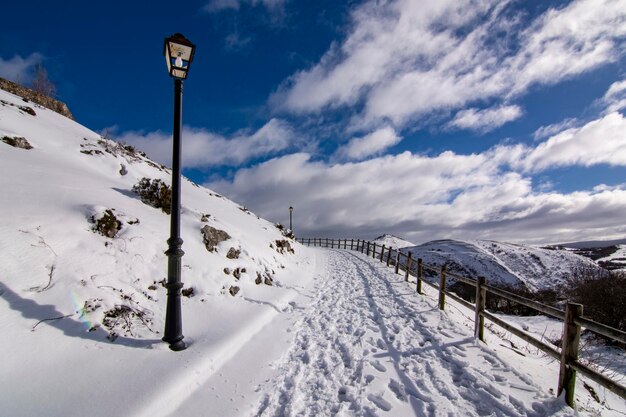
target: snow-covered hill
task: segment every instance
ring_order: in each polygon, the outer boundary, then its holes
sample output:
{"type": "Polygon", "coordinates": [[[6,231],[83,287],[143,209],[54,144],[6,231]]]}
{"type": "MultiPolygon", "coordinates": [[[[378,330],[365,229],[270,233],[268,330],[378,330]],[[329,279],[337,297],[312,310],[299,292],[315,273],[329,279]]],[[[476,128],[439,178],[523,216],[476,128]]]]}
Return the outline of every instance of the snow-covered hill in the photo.
{"type": "MultiPolygon", "coordinates": [[[[0,89],[0,186],[2,190],[0,226],[0,242],[3,260],[0,264],[0,279],[5,291],[15,294],[16,299],[33,301],[81,321],[92,331],[103,336],[150,337],[160,334],[163,322],[165,291],[162,285],[166,276],[166,241],[169,236],[169,217],[163,210],[146,204],[133,189],[144,178],[150,179],[153,191],[170,182],[172,172],[129,147],[113,142],[71,120],[0,89]]],[[[303,248],[292,240],[285,238],[275,226],[229,200],[183,179],[181,229],[184,253],[182,275],[186,304],[201,304],[216,297],[223,298],[264,296],[281,284],[278,272],[285,268],[296,268],[303,248]],[[223,242],[206,242],[211,234],[219,236],[223,242]]],[[[7,303],[0,303],[1,317],[6,317],[7,303]]]]}
{"type": "Polygon", "coordinates": [[[414,243],[410,242],[406,240],[390,234],[385,234],[378,237],[372,241],[378,245],[385,245],[385,247],[391,247],[395,249],[400,248],[400,249],[405,247],[414,246],[414,243]]]}
{"type": "Polygon", "coordinates": [[[569,274],[579,268],[599,268],[593,261],[566,250],[560,250],[544,249],[532,246],[480,240],[468,241],[446,240],[439,240],[401,249],[406,253],[411,252],[414,258],[422,258],[426,264],[435,265],[446,265],[449,271],[474,278],[484,275],[490,283],[526,288],[532,291],[544,289],[553,289],[562,284],[569,274]]]}

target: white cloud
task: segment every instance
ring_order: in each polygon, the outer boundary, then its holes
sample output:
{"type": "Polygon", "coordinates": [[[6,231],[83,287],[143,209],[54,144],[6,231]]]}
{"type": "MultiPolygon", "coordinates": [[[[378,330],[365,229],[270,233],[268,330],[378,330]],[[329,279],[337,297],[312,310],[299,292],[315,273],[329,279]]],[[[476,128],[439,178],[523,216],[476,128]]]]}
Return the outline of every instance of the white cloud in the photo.
{"type": "MultiPolygon", "coordinates": [[[[297,142],[297,138],[293,130],[286,122],[276,119],[272,119],[253,134],[242,130],[229,138],[201,129],[184,127],[182,134],[182,158],[184,167],[229,166],[237,166],[255,158],[271,156],[281,151],[287,150],[297,142]]],[[[171,165],[172,139],[170,134],[159,131],[150,133],[134,132],[127,132],[115,137],[118,141],[130,144],[147,153],[150,157],[163,164],[171,165]]]]}
{"type": "Polygon", "coordinates": [[[482,132],[487,132],[495,129],[509,122],[517,119],[522,116],[523,112],[519,106],[515,105],[502,106],[480,110],[476,108],[471,108],[457,112],[454,118],[449,124],[449,126],[461,129],[474,130],[482,132]]]}
{"type": "Polygon", "coordinates": [[[592,121],[581,127],[567,129],[551,137],[530,151],[514,165],[528,172],[534,172],[561,166],[588,166],[600,164],[619,165],[626,165],[626,119],[619,113],[611,113],[600,119],[592,121]]]}
{"type": "Polygon", "coordinates": [[[491,0],[443,0],[435,2],[418,2],[407,0],[381,2],[370,0],[352,12],[352,25],[345,40],[332,46],[316,65],[307,70],[296,73],[281,85],[270,101],[277,109],[296,113],[319,112],[329,108],[351,107],[357,116],[355,123],[361,127],[374,125],[382,120],[392,121],[398,127],[411,120],[433,112],[461,108],[478,101],[496,98],[508,99],[523,94],[533,85],[557,83],[618,59],[623,52],[621,42],[626,33],[626,0],[577,0],[559,9],[551,9],[531,22],[526,21],[503,1],[491,0]]]}
{"type": "Polygon", "coordinates": [[[232,179],[212,182],[206,185],[236,200],[243,202],[259,214],[276,221],[283,221],[285,207],[294,206],[294,230],[303,237],[315,233],[319,235],[369,237],[381,232],[398,233],[415,241],[449,237],[512,240],[542,243],[587,239],[623,237],[626,231],[626,184],[608,186],[601,184],[589,190],[566,193],[555,192],[541,183],[535,184],[532,175],[556,167],[585,167],[601,164],[626,166],[626,120],[620,113],[613,113],[576,128],[568,128],[535,145],[499,145],[478,154],[462,155],[449,151],[433,156],[405,153],[377,157],[359,162],[328,163],[314,160],[309,153],[297,153],[276,158],[247,169],[238,170],[232,179]]]}
{"type": "Polygon", "coordinates": [[[43,61],[43,56],[39,53],[35,52],[24,58],[19,55],[15,55],[11,59],[5,60],[0,57],[0,76],[12,81],[22,83],[28,83],[32,78],[32,68],[37,64],[43,61]]]}
{"type": "Polygon", "coordinates": [[[276,221],[285,220],[285,207],[294,206],[294,230],[301,236],[319,235],[369,237],[381,232],[400,233],[417,241],[448,237],[501,239],[544,243],[589,238],[624,236],[626,220],[626,187],[609,187],[567,194],[533,191],[531,179],[515,172],[502,171],[489,153],[478,155],[458,155],[448,152],[432,157],[413,155],[407,152],[396,156],[385,156],[358,163],[330,164],[313,161],[307,153],[294,154],[270,160],[255,167],[238,171],[232,181],[214,182],[206,185],[245,204],[259,214],[276,221]]]}
{"type": "Polygon", "coordinates": [[[357,160],[361,160],[370,156],[378,154],[399,143],[402,139],[398,136],[393,128],[389,127],[384,127],[364,136],[351,139],[348,143],[339,149],[335,156],[340,159],[357,160]]]}
{"type": "Polygon", "coordinates": [[[626,80],[622,80],[614,83],[611,85],[601,100],[602,104],[606,107],[605,112],[610,113],[626,109],[626,80]]]}
{"type": "Polygon", "coordinates": [[[551,136],[570,128],[575,127],[578,122],[577,118],[568,118],[563,121],[538,128],[532,135],[535,140],[543,139],[551,136]]]}

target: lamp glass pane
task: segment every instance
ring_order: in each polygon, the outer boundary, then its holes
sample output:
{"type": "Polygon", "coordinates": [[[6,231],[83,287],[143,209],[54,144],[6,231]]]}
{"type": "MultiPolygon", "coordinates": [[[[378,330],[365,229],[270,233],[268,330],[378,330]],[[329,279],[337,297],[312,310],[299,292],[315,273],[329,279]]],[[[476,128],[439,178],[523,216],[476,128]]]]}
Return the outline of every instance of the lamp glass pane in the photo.
{"type": "Polygon", "coordinates": [[[174,61],[179,56],[183,61],[183,66],[180,68],[186,68],[188,65],[191,57],[192,49],[191,47],[170,41],[169,44],[169,48],[170,56],[172,60],[172,66],[176,66],[174,61]]]}

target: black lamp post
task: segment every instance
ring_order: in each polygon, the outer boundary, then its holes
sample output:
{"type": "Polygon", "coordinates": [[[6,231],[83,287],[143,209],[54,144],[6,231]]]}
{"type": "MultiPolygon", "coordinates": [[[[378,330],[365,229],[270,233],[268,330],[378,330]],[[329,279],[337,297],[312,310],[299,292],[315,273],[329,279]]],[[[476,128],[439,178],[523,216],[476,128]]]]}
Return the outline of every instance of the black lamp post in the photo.
{"type": "Polygon", "coordinates": [[[292,218],[293,208],[291,205],[289,208],[290,217],[290,221],[289,225],[290,224],[289,228],[293,235],[292,218]]]}
{"type": "Polygon", "coordinates": [[[194,55],[195,46],[179,32],[165,39],[164,46],[164,54],[166,59],[169,75],[175,79],[173,145],[172,168],[172,185],[170,237],[167,242],[169,247],[166,253],[168,260],[167,302],[164,335],[162,340],[168,343],[171,350],[180,351],[186,348],[182,331],[181,293],[183,285],[181,281],[181,259],[184,254],[182,247],[183,242],[180,236],[181,167],[181,129],[182,107],[182,81],[187,78],[187,74],[194,55]]]}

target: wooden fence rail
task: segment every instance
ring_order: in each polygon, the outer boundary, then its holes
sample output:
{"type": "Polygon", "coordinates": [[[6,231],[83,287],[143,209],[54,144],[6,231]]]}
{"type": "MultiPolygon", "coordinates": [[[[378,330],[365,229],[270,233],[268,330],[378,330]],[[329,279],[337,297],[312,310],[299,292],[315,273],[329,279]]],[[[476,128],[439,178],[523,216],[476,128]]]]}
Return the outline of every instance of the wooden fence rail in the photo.
{"type": "Polygon", "coordinates": [[[297,241],[305,245],[317,247],[346,249],[357,251],[394,267],[396,275],[403,271],[405,281],[409,282],[409,276],[416,277],[416,293],[423,294],[422,287],[424,283],[438,291],[438,304],[440,309],[444,310],[447,296],[474,312],[474,336],[484,342],[484,320],[486,319],[519,337],[560,362],[557,396],[564,392],[567,405],[574,407],[574,397],[576,376],[578,372],[620,396],[626,400],[626,387],[600,373],[579,361],[578,355],[580,340],[581,326],[585,328],[615,341],[626,344],[626,332],[596,322],[583,316],[583,306],[575,303],[567,303],[565,311],[538,302],[488,284],[485,277],[470,278],[449,272],[445,265],[439,267],[425,264],[420,258],[413,259],[411,252],[406,253],[384,246],[378,248],[376,242],[361,240],[348,239],[310,238],[296,238],[297,241]],[[529,308],[549,316],[563,321],[562,347],[559,349],[536,338],[530,334],[506,322],[485,309],[486,297],[488,293],[529,308]],[[447,289],[447,283],[449,279],[461,282],[476,288],[476,302],[472,304],[447,289]],[[437,284],[424,279],[425,269],[440,277],[437,284]]]}

